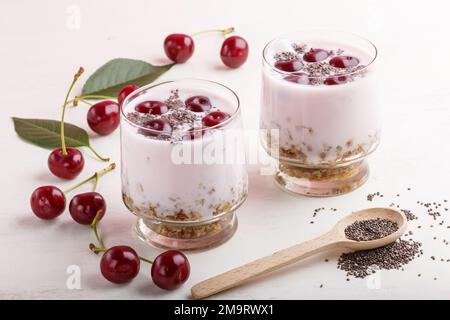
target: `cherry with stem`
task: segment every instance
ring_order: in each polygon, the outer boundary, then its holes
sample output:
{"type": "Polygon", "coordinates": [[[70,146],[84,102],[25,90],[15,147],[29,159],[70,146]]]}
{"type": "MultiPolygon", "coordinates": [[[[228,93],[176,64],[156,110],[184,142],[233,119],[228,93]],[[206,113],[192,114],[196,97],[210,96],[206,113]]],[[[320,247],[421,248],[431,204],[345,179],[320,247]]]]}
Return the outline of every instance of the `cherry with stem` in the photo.
{"type": "MultiPolygon", "coordinates": [[[[98,235],[98,232],[95,231],[97,228],[97,223],[99,222],[96,222],[94,228],[94,222],[93,225],[93,229],[95,233],[96,238],[99,244],[99,247],[92,243],[90,243],[89,248],[93,253],[97,254],[101,252],[105,252],[109,250],[107,247],[106,249],[101,239],[98,235]]],[[[139,260],[151,264],[153,264],[153,261],[148,259],[141,256],[138,256],[139,260]]],[[[115,247],[111,247],[110,249],[113,248],[115,247]]]]}
{"type": "MultiPolygon", "coordinates": [[[[82,154],[78,149],[66,146],[64,121],[67,104],[70,94],[76,82],[85,70],[81,66],[74,76],[71,84],[66,94],[64,102],[61,116],[60,131],[61,147],[53,150],[48,157],[48,165],[49,169],[54,175],[64,179],[72,179],[79,175],[84,166],[84,158],[82,154]]],[[[95,155],[104,161],[109,161],[109,158],[103,158],[89,145],[89,149],[93,151],[95,155]]]]}
{"type": "Polygon", "coordinates": [[[106,202],[102,195],[96,191],[98,183],[100,177],[108,171],[114,168],[115,164],[96,173],[84,181],[85,182],[92,180],[94,180],[93,192],[88,192],[75,195],[70,202],[69,208],[69,212],[74,221],[80,224],[85,225],[91,225],[95,219],[99,220],[102,219],[105,214],[106,210],[106,202]]]}
{"type": "Polygon", "coordinates": [[[176,63],[183,63],[190,59],[194,52],[195,46],[194,42],[193,37],[203,34],[210,33],[221,33],[224,35],[234,32],[234,27],[224,29],[214,29],[201,31],[190,35],[178,33],[168,35],[164,41],[164,49],[167,57],[171,60],[176,63]]]}
{"type": "Polygon", "coordinates": [[[30,203],[33,213],[38,217],[45,220],[50,220],[55,218],[64,212],[66,205],[66,198],[65,194],[94,179],[95,179],[95,183],[94,187],[97,185],[99,177],[115,168],[115,164],[113,163],[106,168],[98,172],[74,186],[64,191],[64,192],[55,186],[42,186],[35,189],[30,198],[30,203]]]}

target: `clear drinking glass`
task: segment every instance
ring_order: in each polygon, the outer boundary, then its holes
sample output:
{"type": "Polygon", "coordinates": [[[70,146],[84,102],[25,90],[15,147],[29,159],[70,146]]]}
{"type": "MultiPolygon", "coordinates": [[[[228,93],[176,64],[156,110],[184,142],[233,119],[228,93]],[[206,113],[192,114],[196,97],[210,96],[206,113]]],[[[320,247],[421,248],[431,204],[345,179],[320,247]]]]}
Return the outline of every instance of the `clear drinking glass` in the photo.
{"type": "Polygon", "coordinates": [[[181,249],[197,249],[217,245],[231,237],[237,228],[236,209],[245,201],[247,194],[247,175],[239,99],[232,90],[216,82],[196,79],[180,79],[153,85],[148,85],[139,89],[128,96],[122,105],[121,124],[121,169],[123,201],[129,210],[138,217],[136,228],[137,233],[140,238],[158,247],[181,249]],[[176,142],[152,138],[157,132],[130,120],[127,116],[139,102],[150,100],[162,100],[174,90],[178,90],[181,100],[190,95],[202,95],[210,97],[212,102],[229,113],[230,118],[218,126],[197,128],[186,133],[188,138],[176,142]]]}
{"type": "Polygon", "coordinates": [[[377,49],[371,42],[356,35],[340,32],[318,30],[300,32],[279,37],[268,43],[263,51],[262,89],[260,127],[262,144],[268,153],[277,160],[277,171],[274,177],[277,184],[287,191],[297,194],[313,196],[331,196],[350,192],[364,183],[368,179],[369,170],[366,158],[375,150],[379,143],[381,128],[379,97],[375,68],[377,49]],[[337,56],[355,56],[359,62],[357,66],[347,69],[331,68],[331,59],[337,56]],[[304,65],[293,72],[282,71],[274,65],[280,60],[298,59],[304,65]],[[304,54],[312,48],[326,50],[328,55],[324,60],[312,63],[305,61],[304,54]],[[282,56],[276,55],[285,52],[282,56]]]}

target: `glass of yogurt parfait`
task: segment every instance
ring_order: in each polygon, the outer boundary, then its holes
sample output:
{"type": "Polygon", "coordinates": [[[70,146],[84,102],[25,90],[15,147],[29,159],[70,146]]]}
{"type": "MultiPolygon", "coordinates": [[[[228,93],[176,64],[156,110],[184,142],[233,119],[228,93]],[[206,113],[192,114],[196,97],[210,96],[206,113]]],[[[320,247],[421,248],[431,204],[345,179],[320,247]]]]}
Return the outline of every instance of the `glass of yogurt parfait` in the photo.
{"type": "Polygon", "coordinates": [[[366,157],[374,151],[379,143],[381,126],[375,65],[378,50],[370,41],[349,33],[326,31],[306,31],[278,37],[267,44],[263,51],[263,73],[260,123],[262,144],[268,153],[277,160],[277,171],[274,177],[278,185],[291,193],[313,196],[332,196],[349,192],[360,186],[367,180],[369,172],[366,157]]]}
{"type": "Polygon", "coordinates": [[[246,200],[248,184],[239,100],[232,90],[216,82],[196,79],[181,79],[143,87],[130,94],[123,103],[121,115],[121,171],[123,200],[128,209],[138,217],[136,230],[139,237],[149,243],[159,247],[178,249],[198,249],[218,245],[232,236],[237,226],[236,209],[246,200]]]}

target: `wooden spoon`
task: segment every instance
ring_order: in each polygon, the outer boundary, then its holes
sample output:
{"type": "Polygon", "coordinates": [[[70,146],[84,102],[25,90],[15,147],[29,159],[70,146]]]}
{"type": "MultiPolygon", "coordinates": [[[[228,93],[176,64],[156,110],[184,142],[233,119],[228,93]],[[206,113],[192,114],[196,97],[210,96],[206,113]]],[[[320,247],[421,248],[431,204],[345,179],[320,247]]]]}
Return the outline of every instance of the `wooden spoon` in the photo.
{"type": "Polygon", "coordinates": [[[345,252],[372,249],[384,246],[395,241],[406,231],[407,225],[407,219],[403,213],[389,208],[372,208],[355,212],[345,217],[341,220],[328,232],[316,238],[290,247],[276,252],[269,256],[264,257],[199,283],[192,287],[191,294],[194,299],[201,299],[240,285],[245,282],[259,276],[263,275],[299,261],[317,253],[330,249],[339,249],[345,252]],[[385,237],[379,239],[368,241],[355,241],[346,238],[344,231],[346,227],[358,220],[376,219],[374,218],[387,219],[397,222],[399,227],[397,231],[385,237]]]}

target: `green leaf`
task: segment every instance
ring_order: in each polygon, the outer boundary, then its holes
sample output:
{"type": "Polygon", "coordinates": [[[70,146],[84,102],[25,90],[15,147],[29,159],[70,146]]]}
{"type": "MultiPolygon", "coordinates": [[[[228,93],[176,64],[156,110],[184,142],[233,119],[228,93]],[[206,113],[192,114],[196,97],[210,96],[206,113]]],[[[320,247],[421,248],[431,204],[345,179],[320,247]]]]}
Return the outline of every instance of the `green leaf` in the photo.
{"type": "Polygon", "coordinates": [[[143,61],[123,58],[118,58],[108,62],[94,72],[87,80],[82,89],[82,95],[103,95],[116,96],[123,86],[130,84],[135,84],[139,86],[145,85],[152,82],[171,68],[175,64],[171,64],[160,66],[155,66],[143,61]]]}
{"type": "MultiPolygon", "coordinates": [[[[14,127],[16,132],[22,139],[41,147],[51,149],[56,148],[61,146],[60,131],[61,124],[60,121],[43,119],[26,119],[13,117],[14,127]]],[[[89,136],[85,130],[72,124],[65,122],[65,141],[67,147],[90,147],[89,136]]]]}

